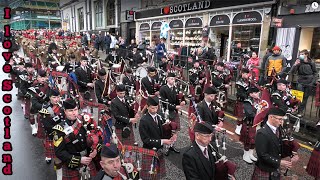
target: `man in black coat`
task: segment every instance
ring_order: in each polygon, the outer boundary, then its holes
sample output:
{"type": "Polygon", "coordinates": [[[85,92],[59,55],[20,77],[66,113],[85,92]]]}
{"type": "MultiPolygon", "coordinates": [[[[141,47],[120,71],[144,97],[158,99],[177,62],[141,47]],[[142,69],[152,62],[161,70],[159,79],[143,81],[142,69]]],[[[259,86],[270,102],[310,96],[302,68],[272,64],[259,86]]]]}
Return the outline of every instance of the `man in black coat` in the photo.
{"type": "Polygon", "coordinates": [[[222,112],[218,105],[215,102],[214,104],[216,93],[217,95],[217,90],[213,87],[207,87],[204,92],[205,96],[203,100],[202,101],[198,103],[197,108],[200,116],[202,120],[212,125],[217,125],[220,127],[224,126],[223,125],[223,118],[220,114],[220,112],[222,112]]]}
{"type": "Polygon", "coordinates": [[[103,68],[98,71],[98,73],[99,79],[94,83],[95,85],[95,89],[94,87],[95,93],[97,100],[98,103],[109,104],[109,102],[111,103],[107,97],[103,97],[105,96],[103,95],[108,93],[103,91],[106,91],[105,87],[106,85],[106,72],[104,68],[103,68]]]}
{"type": "Polygon", "coordinates": [[[145,90],[145,92],[147,96],[152,95],[158,95],[159,93],[160,92],[156,92],[155,82],[156,70],[154,67],[149,67],[148,70],[148,76],[145,77],[141,79],[141,86],[143,87],[141,87],[144,92],[145,90]]]}
{"type": "Polygon", "coordinates": [[[215,162],[216,160],[212,153],[213,151],[212,145],[210,143],[212,140],[213,127],[208,123],[203,121],[202,123],[196,123],[194,128],[195,136],[195,140],[191,146],[186,151],[183,155],[182,162],[183,169],[185,176],[187,180],[213,180],[215,173],[215,162]]]}
{"type": "MultiPolygon", "coordinates": [[[[140,121],[139,127],[139,131],[141,139],[143,143],[143,148],[151,149],[156,148],[157,150],[161,149],[164,145],[169,145],[173,144],[177,137],[176,135],[173,136],[169,139],[163,139],[163,130],[162,125],[164,121],[161,116],[157,114],[158,110],[159,101],[157,97],[153,97],[148,97],[147,102],[148,108],[148,112],[143,115],[140,121]]],[[[164,158],[163,156],[159,156],[160,169],[157,173],[157,178],[155,179],[159,179],[162,177],[160,176],[165,177],[165,174],[161,172],[165,171],[164,164],[164,158]]],[[[150,178],[150,174],[148,173],[149,169],[150,168],[142,168],[141,177],[139,178],[146,179],[150,178]]],[[[147,157],[143,158],[148,160],[142,162],[142,167],[150,167],[150,166],[152,159],[151,159],[147,157]]]]}
{"type": "Polygon", "coordinates": [[[118,173],[121,169],[121,163],[119,153],[119,151],[116,145],[107,143],[107,144],[102,146],[101,153],[101,159],[100,164],[102,168],[93,179],[94,180],[99,180],[110,179],[118,178],[119,174],[118,173]]]}
{"type": "Polygon", "coordinates": [[[126,88],[127,92],[128,96],[132,87],[133,87],[134,90],[135,88],[135,80],[133,76],[132,77],[132,73],[133,73],[131,68],[127,68],[125,71],[125,74],[122,80],[122,84],[124,84],[126,88]]]}
{"type": "Polygon", "coordinates": [[[77,84],[79,85],[79,89],[80,93],[84,93],[94,87],[94,84],[92,82],[92,75],[91,77],[92,72],[88,65],[87,64],[88,58],[83,56],[82,58],[81,56],[80,67],[77,68],[75,72],[77,79],[77,84]]]}
{"type": "Polygon", "coordinates": [[[114,125],[116,129],[116,133],[119,140],[125,145],[133,145],[134,143],[134,137],[132,129],[132,124],[136,123],[139,119],[138,114],[134,115],[134,110],[129,105],[125,98],[125,94],[126,90],[125,91],[125,86],[121,84],[116,87],[116,91],[117,95],[111,102],[110,109],[111,107],[111,111],[114,121],[115,119],[115,123],[114,125]]]}
{"type": "Polygon", "coordinates": [[[298,155],[294,155],[291,161],[286,160],[282,160],[282,147],[281,134],[279,130],[280,126],[283,122],[286,112],[279,108],[271,108],[268,113],[268,119],[265,125],[260,129],[257,132],[255,141],[257,157],[258,157],[252,178],[253,180],[268,179],[273,177],[273,179],[280,179],[281,174],[280,173],[280,166],[287,168],[291,168],[293,164],[297,162],[299,158],[298,155]]]}

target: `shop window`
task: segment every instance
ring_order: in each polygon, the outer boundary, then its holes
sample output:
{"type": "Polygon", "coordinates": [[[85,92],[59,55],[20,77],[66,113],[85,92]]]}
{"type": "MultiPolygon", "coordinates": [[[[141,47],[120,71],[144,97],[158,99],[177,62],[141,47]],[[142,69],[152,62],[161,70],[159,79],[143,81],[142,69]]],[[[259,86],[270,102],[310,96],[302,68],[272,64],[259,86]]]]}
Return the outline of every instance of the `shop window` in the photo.
{"type": "Polygon", "coordinates": [[[84,21],[83,8],[79,8],[78,11],[78,18],[79,26],[79,30],[83,30],[84,28],[84,21]]]}
{"type": "Polygon", "coordinates": [[[320,27],[318,27],[314,29],[314,31],[312,39],[311,49],[310,53],[310,57],[316,61],[318,64],[320,61],[320,27]]]}
{"type": "Polygon", "coordinates": [[[98,27],[102,27],[103,23],[103,11],[102,0],[98,0],[94,2],[95,22],[95,26],[98,27]]]}
{"type": "Polygon", "coordinates": [[[240,60],[241,55],[246,54],[248,54],[248,51],[252,51],[259,52],[259,48],[261,29],[261,25],[255,25],[245,26],[239,25],[241,26],[234,26],[232,36],[231,59],[234,60],[240,60]]]}
{"type": "Polygon", "coordinates": [[[107,25],[115,25],[115,1],[113,0],[109,0],[107,4],[107,25]]]}

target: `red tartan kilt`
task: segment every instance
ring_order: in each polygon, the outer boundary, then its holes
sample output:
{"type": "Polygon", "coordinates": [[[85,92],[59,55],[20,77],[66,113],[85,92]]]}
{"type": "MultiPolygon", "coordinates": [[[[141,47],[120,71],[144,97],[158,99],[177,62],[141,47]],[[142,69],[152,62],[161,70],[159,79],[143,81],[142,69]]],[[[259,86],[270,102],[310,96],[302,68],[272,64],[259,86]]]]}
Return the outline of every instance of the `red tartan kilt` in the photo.
{"type": "Polygon", "coordinates": [[[52,158],[56,158],[54,148],[53,141],[49,139],[48,135],[47,137],[46,135],[45,140],[43,140],[43,142],[45,153],[45,157],[52,158]]]}
{"type": "Polygon", "coordinates": [[[129,137],[127,138],[122,138],[122,129],[117,129],[116,127],[116,134],[118,138],[119,141],[124,145],[133,145],[135,142],[133,128],[131,125],[130,129],[131,127],[131,132],[129,137]]]}
{"type": "Polygon", "coordinates": [[[31,102],[30,98],[26,98],[25,101],[25,114],[23,114],[29,118],[30,114],[31,102]]]}
{"type": "Polygon", "coordinates": [[[244,122],[241,129],[240,134],[240,138],[239,140],[245,144],[252,145],[256,144],[255,143],[256,128],[251,126],[248,127],[248,131],[247,128],[247,124],[244,122]]]}
{"type": "Polygon", "coordinates": [[[191,97],[195,97],[195,90],[194,86],[191,86],[190,84],[189,88],[190,94],[193,96],[191,97]]]}
{"type": "Polygon", "coordinates": [[[155,164],[156,164],[156,174],[155,174],[152,176],[151,177],[149,172],[151,168],[151,165],[153,157],[151,156],[146,155],[142,155],[142,162],[141,167],[140,178],[144,180],[152,180],[150,179],[156,180],[160,180],[161,178],[166,176],[165,161],[163,156],[160,156],[160,157],[155,164]]]}
{"type": "MultiPolygon", "coordinates": [[[[79,170],[78,169],[72,170],[74,169],[69,169],[66,164],[63,164],[62,169],[62,180],[79,180],[81,179],[79,170]]],[[[91,162],[88,167],[90,168],[90,173],[91,177],[95,177],[97,175],[97,171],[93,163],[94,162],[91,162]]]]}
{"type": "Polygon", "coordinates": [[[37,138],[41,139],[45,139],[45,131],[42,123],[40,119],[41,119],[40,116],[42,115],[37,114],[37,121],[38,125],[37,138]]]}
{"type": "Polygon", "coordinates": [[[234,110],[234,115],[239,118],[243,118],[244,117],[243,106],[243,102],[236,101],[236,104],[234,110]]]}
{"type": "Polygon", "coordinates": [[[252,180],[269,180],[270,174],[271,173],[263,171],[256,166],[255,165],[254,171],[252,176],[252,180]]]}
{"type": "Polygon", "coordinates": [[[306,170],[308,173],[310,175],[314,177],[319,178],[320,176],[320,151],[313,150],[313,151],[309,160],[306,170]]]}
{"type": "Polygon", "coordinates": [[[170,119],[170,121],[177,123],[177,130],[180,131],[180,120],[179,113],[177,112],[172,112],[175,114],[175,118],[174,119],[170,119]]]}

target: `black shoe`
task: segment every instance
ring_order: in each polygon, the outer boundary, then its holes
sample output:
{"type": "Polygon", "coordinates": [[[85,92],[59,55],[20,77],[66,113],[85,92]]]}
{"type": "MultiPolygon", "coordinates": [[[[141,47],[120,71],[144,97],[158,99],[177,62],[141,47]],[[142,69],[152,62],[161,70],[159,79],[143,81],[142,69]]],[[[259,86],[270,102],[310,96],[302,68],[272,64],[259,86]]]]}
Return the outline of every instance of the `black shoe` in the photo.
{"type": "Polygon", "coordinates": [[[179,153],[181,152],[174,147],[170,147],[169,150],[174,151],[175,153],[179,153]]]}
{"type": "Polygon", "coordinates": [[[51,161],[53,160],[46,160],[46,164],[51,164],[51,161]]]}

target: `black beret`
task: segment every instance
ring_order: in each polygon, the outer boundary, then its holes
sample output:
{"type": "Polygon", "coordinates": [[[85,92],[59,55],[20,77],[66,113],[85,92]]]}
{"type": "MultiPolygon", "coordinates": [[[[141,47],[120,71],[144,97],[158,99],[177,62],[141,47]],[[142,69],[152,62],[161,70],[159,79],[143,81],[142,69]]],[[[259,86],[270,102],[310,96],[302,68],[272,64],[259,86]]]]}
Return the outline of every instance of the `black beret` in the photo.
{"type": "Polygon", "coordinates": [[[47,75],[46,71],[41,69],[39,69],[38,72],[38,76],[42,77],[46,77],[47,75]]]}
{"type": "Polygon", "coordinates": [[[220,66],[224,67],[224,63],[220,61],[221,62],[219,62],[215,65],[220,66]]]}
{"type": "Polygon", "coordinates": [[[217,94],[217,90],[213,87],[207,87],[204,92],[204,93],[209,94],[217,94]]]}
{"type": "Polygon", "coordinates": [[[245,68],[243,68],[241,72],[244,73],[249,73],[250,72],[249,69],[245,68]]]}
{"type": "Polygon", "coordinates": [[[30,67],[30,68],[34,66],[30,63],[25,63],[24,67],[26,68],[30,67]]]}
{"type": "Polygon", "coordinates": [[[119,151],[116,145],[115,144],[111,144],[107,143],[107,144],[102,146],[101,153],[101,157],[111,158],[115,158],[119,156],[119,151]]]}
{"type": "Polygon", "coordinates": [[[24,63],[23,62],[19,62],[18,65],[24,65],[24,63]]]}
{"type": "Polygon", "coordinates": [[[289,82],[284,79],[281,79],[277,81],[277,83],[281,83],[287,85],[288,83],[289,82]]]}
{"type": "Polygon", "coordinates": [[[250,87],[248,90],[248,94],[257,92],[261,91],[256,87],[250,87]]]}
{"type": "Polygon", "coordinates": [[[60,93],[58,89],[50,89],[49,93],[49,97],[54,96],[59,96],[60,94],[60,93]]]}
{"type": "Polygon", "coordinates": [[[98,73],[99,76],[105,76],[106,74],[106,72],[104,68],[103,68],[99,70],[98,73]]]}
{"type": "Polygon", "coordinates": [[[127,68],[125,71],[127,73],[131,73],[129,74],[133,73],[132,69],[131,68],[127,68]]]}
{"type": "Polygon", "coordinates": [[[148,67],[148,71],[149,73],[152,72],[156,72],[156,68],[154,67],[148,67]]]}
{"type": "Polygon", "coordinates": [[[175,74],[171,72],[169,72],[167,76],[168,77],[175,77],[175,74]]]}
{"type": "Polygon", "coordinates": [[[63,103],[64,110],[65,109],[73,109],[77,107],[77,105],[74,99],[70,98],[66,99],[63,103]]]}
{"type": "Polygon", "coordinates": [[[268,115],[271,115],[284,116],[286,115],[286,112],[279,108],[278,108],[272,107],[274,108],[270,108],[268,112],[268,115]]]}
{"type": "Polygon", "coordinates": [[[85,60],[88,61],[88,58],[86,56],[82,56],[81,59],[81,60],[85,60]]]}
{"type": "Polygon", "coordinates": [[[155,96],[156,97],[151,97],[149,96],[147,100],[147,104],[151,106],[155,106],[159,105],[159,99],[155,96]]]}
{"type": "Polygon", "coordinates": [[[213,133],[214,130],[212,126],[206,122],[204,121],[200,122],[201,123],[197,122],[194,127],[194,132],[198,132],[204,134],[209,134],[213,133]]]}
{"type": "Polygon", "coordinates": [[[116,91],[118,92],[122,92],[126,91],[125,85],[121,84],[116,86],[116,91]]]}

